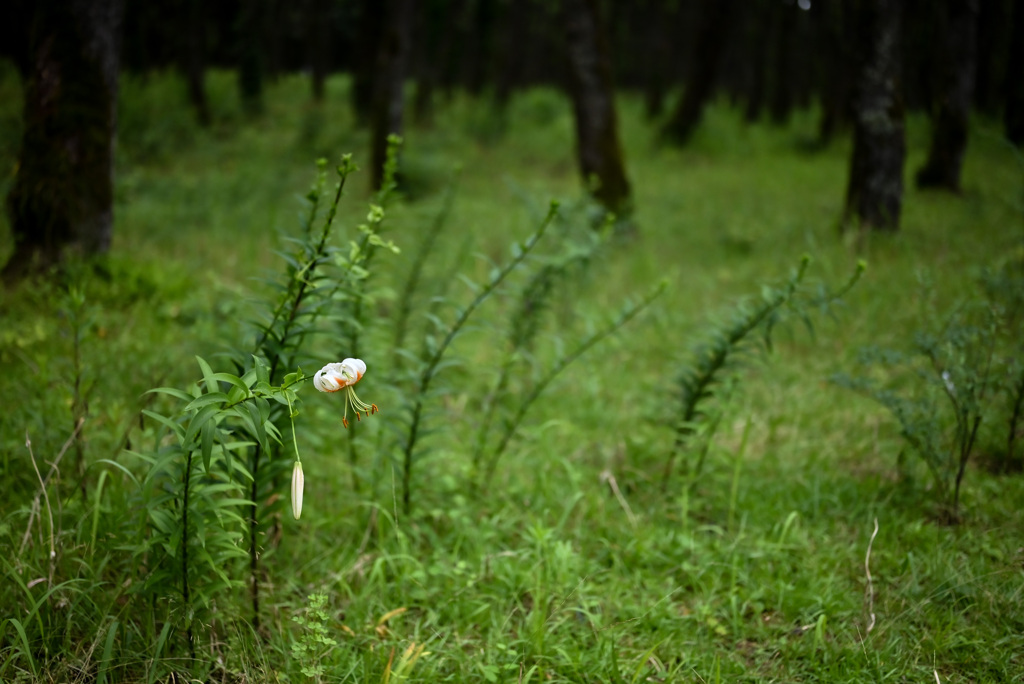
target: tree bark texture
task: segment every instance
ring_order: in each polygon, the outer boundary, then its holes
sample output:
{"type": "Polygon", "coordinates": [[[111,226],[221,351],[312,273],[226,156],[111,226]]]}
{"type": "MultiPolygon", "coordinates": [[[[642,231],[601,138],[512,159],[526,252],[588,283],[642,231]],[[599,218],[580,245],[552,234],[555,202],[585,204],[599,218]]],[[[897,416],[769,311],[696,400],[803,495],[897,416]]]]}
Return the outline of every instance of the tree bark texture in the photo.
{"type": "Polygon", "coordinates": [[[607,210],[619,216],[626,216],[630,209],[630,185],[626,176],[618,133],[611,65],[607,40],[601,24],[597,0],[563,0],[563,20],[566,27],[570,89],[574,110],[577,138],[577,153],[581,172],[593,195],[607,210]]]}
{"type": "Polygon", "coordinates": [[[387,137],[392,134],[401,135],[403,131],[404,103],[404,84],[410,41],[413,0],[387,0],[386,5],[385,22],[380,43],[378,47],[373,100],[371,154],[371,177],[374,190],[381,188],[387,149],[387,137]]]}
{"type": "Polygon", "coordinates": [[[732,20],[736,0],[717,0],[702,4],[702,16],[694,44],[694,51],[683,95],[662,130],[663,137],[680,145],[686,144],[700,122],[705,105],[713,95],[719,66],[732,20]]]}
{"type": "Polygon", "coordinates": [[[36,6],[29,39],[29,57],[24,99],[24,127],[17,174],[7,202],[16,251],[3,269],[3,278],[7,283],[59,263],[66,254],[94,255],[107,251],[111,243],[113,214],[113,153],[118,85],[120,27],[124,9],[121,0],[40,0],[36,6]]]}
{"type": "Polygon", "coordinates": [[[961,170],[968,137],[968,118],[972,100],[976,65],[976,30],[979,0],[945,0],[935,9],[940,12],[938,24],[942,48],[939,58],[940,84],[939,101],[933,120],[930,150],[926,164],[915,174],[918,187],[936,187],[959,193],[961,170]]]}
{"type": "Polygon", "coordinates": [[[899,86],[900,71],[899,48],[901,4],[899,0],[859,0],[853,5],[857,24],[857,58],[858,70],[854,101],[854,135],[843,225],[856,218],[862,228],[889,231],[898,231],[903,187],[902,172],[905,155],[904,113],[899,86]]]}

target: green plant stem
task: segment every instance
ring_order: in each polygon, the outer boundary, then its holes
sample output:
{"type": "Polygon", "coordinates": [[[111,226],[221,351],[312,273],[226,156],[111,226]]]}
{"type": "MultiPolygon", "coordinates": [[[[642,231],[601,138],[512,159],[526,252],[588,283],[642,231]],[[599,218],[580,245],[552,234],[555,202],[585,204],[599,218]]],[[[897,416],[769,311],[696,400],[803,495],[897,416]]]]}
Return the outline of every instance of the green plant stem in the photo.
{"type": "Polygon", "coordinates": [[[1017,429],[1017,425],[1020,420],[1024,403],[1024,370],[1022,370],[1022,374],[1017,380],[1016,384],[1012,386],[1013,395],[1012,408],[1010,417],[1008,422],[1007,451],[1001,467],[1003,474],[1007,473],[1013,458],[1017,429]]]}
{"type": "Polygon", "coordinates": [[[187,453],[184,475],[184,485],[182,509],[182,537],[181,541],[182,551],[182,590],[183,602],[186,618],[186,635],[191,659],[195,661],[195,647],[192,627],[190,595],[190,588],[188,580],[188,564],[189,560],[188,543],[188,525],[190,482],[193,453],[190,449],[187,453]]]}
{"type": "Polygon", "coordinates": [[[423,237],[413,261],[401,295],[395,317],[395,330],[393,367],[398,368],[401,362],[401,355],[396,352],[403,347],[407,332],[408,322],[412,309],[412,301],[419,286],[425,264],[434,247],[454,203],[455,191],[455,182],[449,185],[444,197],[441,210],[436,214],[429,228],[423,237]]]}
{"type": "Polygon", "coordinates": [[[258,527],[258,472],[261,448],[258,443],[255,447],[252,463],[251,503],[251,513],[249,523],[249,548],[252,618],[252,625],[254,632],[258,634],[260,625],[258,564],[258,551],[257,547],[258,527]]]}
{"type": "Polygon", "coordinates": [[[954,499],[953,504],[953,511],[954,517],[958,515],[959,500],[961,484],[975,439],[983,417],[979,414],[975,414],[969,433],[961,443],[959,465],[955,483],[954,499]]]}
{"type": "Polygon", "coordinates": [[[464,308],[421,372],[412,411],[409,430],[404,446],[403,455],[403,511],[408,514],[411,507],[411,479],[413,455],[418,438],[425,398],[440,362],[448,347],[472,314],[483,302],[528,255],[546,231],[557,214],[558,206],[557,202],[552,202],[548,213],[537,231],[530,237],[519,251],[481,290],[468,306],[464,308]]]}

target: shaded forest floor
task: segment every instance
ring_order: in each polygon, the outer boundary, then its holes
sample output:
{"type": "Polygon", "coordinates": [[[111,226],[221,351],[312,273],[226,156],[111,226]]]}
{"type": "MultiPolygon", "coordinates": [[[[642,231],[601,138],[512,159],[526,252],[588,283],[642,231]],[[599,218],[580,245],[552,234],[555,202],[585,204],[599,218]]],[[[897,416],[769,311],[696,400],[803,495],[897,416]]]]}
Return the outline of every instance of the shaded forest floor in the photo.
{"type": "MultiPolygon", "coordinates": [[[[960,525],[944,524],[927,471],[905,448],[893,417],[874,402],[828,382],[836,372],[857,373],[858,349],[869,344],[908,349],[917,330],[941,327],[952,307],[977,297],[981,270],[1023,258],[1024,166],[984,120],[973,123],[961,197],[907,188],[901,232],[855,245],[837,233],[850,147],[847,138],[816,148],[814,112],[801,112],[785,127],[747,126],[724,103],[710,108],[694,142],[682,151],[661,145],[633,96],[620,100],[625,155],[636,199],[636,236],[603,245],[553,288],[527,368],[545,367],[623,306],[665,279],[668,289],[648,310],[567,369],[534,405],[483,491],[470,486],[472,448],[525,279],[513,277],[452,347],[460,363],[445,369],[427,415],[429,452],[416,464],[411,515],[399,511],[392,430],[401,431],[402,388],[373,385],[395,358],[392,323],[411,260],[454,181],[455,199],[417,293],[412,344],[425,344],[427,313],[449,321],[474,293],[454,272],[478,282],[537,226],[550,198],[561,198],[564,218],[543,255],[589,248],[591,211],[580,197],[569,103],[555,91],[535,90],[515,97],[502,123],[488,105],[460,95],[438,105],[432,126],[411,126],[404,139],[402,200],[388,207],[384,234],[403,250],[374,262],[362,397],[380,403],[382,413],[360,427],[362,455],[353,474],[336,405],[307,395],[296,433],[306,469],[305,509],[299,522],[286,515],[261,542],[262,624],[254,630],[246,589],[228,591],[204,617],[197,662],[190,659],[179,633],[137,598],[139,513],[131,479],[145,469],[121,450],[151,435],[135,428],[144,391],[157,386],[185,387],[200,375],[193,358],[247,347],[254,302],[267,301],[299,216],[316,158],[350,152],[365,166],[368,139],[347,108],[345,79],[329,80],[326,105],[311,105],[305,79],[285,77],[269,88],[265,113],[251,120],[236,107],[231,76],[214,72],[209,78],[215,126],[196,129],[179,82],[163,74],[123,80],[114,248],[105,267],[2,294],[0,456],[3,486],[0,678],[52,681],[167,681],[173,671],[212,681],[307,681],[293,647],[310,633],[294,621],[317,592],[327,596],[322,623],[334,645],[319,651],[323,681],[387,681],[404,673],[412,681],[969,681],[1024,682],[1024,479],[985,468],[996,437],[984,430],[965,478],[960,525]],[[721,418],[698,477],[689,480],[700,454],[683,452],[674,478],[663,479],[679,413],[677,378],[695,345],[745,297],[756,303],[763,284],[784,280],[806,252],[812,257],[808,278],[839,285],[863,257],[869,270],[832,316],[814,318],[813,336],[796,320],[779,325],[771,354],[747,354],[716,402],[721,418]],[[67,458],[41,500],[39,481],[63,448],[67,458]],[[70,303],[69,287],[85,294],[83,308],[70,303]],[[79,448],[85,476],[69,471],[79,448]],[[79,432],[73,416],[88,403],[79,432]]],[[[18,133],[17,87],[8,71],[0,86],[0,162],[13,169],[18,133]]],[[[361,172],[340,206],[338,246],[345,248],[367,215],[368,181],[361,172]]],[[[928,122],[910,120],[906,177],[924,161],[928,122]]],[[[326,334],[311,342],[307,372],[339,356],[326,334]]],[[[0,259],[10,253],[7,227],[0,224],[0,259]]]]}

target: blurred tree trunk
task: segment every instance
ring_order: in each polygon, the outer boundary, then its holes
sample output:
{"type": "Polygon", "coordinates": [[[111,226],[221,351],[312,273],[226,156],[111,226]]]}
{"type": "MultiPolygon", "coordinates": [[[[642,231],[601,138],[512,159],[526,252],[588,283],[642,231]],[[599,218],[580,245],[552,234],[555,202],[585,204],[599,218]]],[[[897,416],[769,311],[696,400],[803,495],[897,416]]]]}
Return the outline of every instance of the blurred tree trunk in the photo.
{"type": "Polygon", "coordinates": [[[384,35],[387,3],[382,0],[362,0],[359,6],[358,26],[351,96],[357,123],[362,126],[370,124],[373,117],[375,92],[375,84],[378,78],[375,72],[384,35]]]}
{"type": "Polygon", "coordinates": [[[853,54],[855,43],[852,29],[847,25],[851,22],[852,8],[850,0],[839,0],[831,3],[824,3],[819,19],[820,51],[823,56],[824,66],[820,73],[821,103],[822,112],[818,132],[818,143],[827,144],[838,131],[847,127],[850,123],[851,105],[851,84],[855,78],[856,62],[853,54]]]}
{"type": "Polygon", "coordinates": [[[238,56],[238,82],[240,95],[244,108],[251,114],[262,112],[263,107],[263,86],[265,65],[264,61],[263,28],[263,19],[268,7],[268,0],[245,0],[241,4],[236,33],[238,56]]]}
{"type": "Polygon", "coordinates": [[[901,16],[901,0],[856,0],[852,5],[857,36],[857,79],[854,103],[854,137],[844,215],[842,224],[844,229],[854,218],[863,229],[897,231],[899,226],[903,185],[902,175],[905,153],[904,114],[899,85],[900,74],[899,47],[901,16]]]}
{"type": "Polygon", "coordinates": [[[317,102],[322,102],[324,98],[325,82],[328,70],[330,49],[328,31],[329,25],[330,4],[329,0],[309,0],[307,7],[308,60],[311,72],[311,82],[313,98],[317,102]]]}
{"type": "Polygon", "coordinates": [[[1020,74],[1020,65],[1024,64],[1024,1],[1016,0],[1013,5],[1011,36],[1005,78],[1005,102],[1004,117],[1005,133],[1008,139],[1019,147],[1024,146],[1024,79],[1020,74]]]}
{"type": "Polygon", "coordinates": [[[1006,47],[1005,37],[1006,29],[1010,24],[1012,10],[1005,0],[981,0],[979,7],[976,44],[977,45],[974,104],[977,110],[990,115],[995,115],[999,110],[998,79],[998,70],[999,52],[1006,47]]]}
{"type": "Polygon", "coordinates": [[[939,103],[932,124],[932,135],[929,156],[924,166],[917,171],[916,180],[918,187],[937,187],[956,192],[960,191],[960,175],[968,137],[968,118],[973,95],[974,80],[976,69],[976,29],[978,10],[978,0],[947,0],[936,7],[941,48],[938,55],[940,79],[939,103]]]}
{"type": "Polygon", "coordinates": [[[11,283],[34,271],[40,271],[60,262],[65,254],[95,255],[107,251],[111,243],[113,215],[113,159],[119,67],[120,29],[123,12],[122,0],[37,0],[30,32],[23,115],[24,126],[17,174],[7,200],[15,251],[1,273],[4,282],[11,283]]]}
{"type": "Polygon", "coordinates": [[[184,54],[182,58],[188,91],[189,100],[196,113],[199,124],[204,127],[209,127],[211,120],[205,85],[206,31],[206,22],[203,9],[203,0],[185,0],[184,54]]]}
{"type": "Polygon", "coordinates": [[[601,22],[597,0],[563,0],[562,9],[566,32],[569,63],[569,83],[574,109],[577,138],[577,152],[582,176],[594,197],[609,211],[625,219],[630,211],[630,186],[626,176],[618,133],[611,65],[607,40],[601,22]]]}
{"type": "Polygon", "coordinates": [[[770,57],[771,67],[771,88],[768,105],[770,119],[774,125],[785,125],[794,106],[795,88],[797,77],[793,56],[795,49],[793,38],[798,12],[803,12],[795,4],[791,5],[775,2],[773,4],[771,21],[773,26],[772,52],[770,57]]]}
{"type": "Polygon", "coordinates": [[[674,143],[682,145],[688,142],[700,121],[704,107],[713,95],[719,65],[732,19],[735,0],[719,0],[702,4],[702,15],[694,43],[694,50],[683,96],[662,129],[663,136],[674,143]]]}
{"type": "Polygon", "coordinates": [[[404,85],[410,40],[413,0],[388,0],[382,3],[385,7],[384,24],[378,49],[373,101],[371,146],[371,177],[374,190],[381,189],[386,158],[388,136],[392,134],[401,135],[403,131],[404,101],[404,85]]]}
{"type": "Polygon", "coordinates": [[[528,14],[528,6],[520,1],[514,0],[506,0],[503,4],[500,24],[501,28],[497,36],[495,85],[494,98],[496,113],[504,120],[513,89],[520,83],[522,75],[522,63],[521,52],[522,46],[527,44],[528,14]]]}
{"type": "Polygon", "coordinates": [[[746,47],[746,57],[742,61],[746,70],[744,119],[748,123],[754,123],[760,118],[765,102],[767,90],[767,68],[775,23],[772,18],[778,11],[776,0],[754,0],[747,5],[742,24],[744,38],[742,42],[746,47]]]}
{"type": "Polygon", "coordinates": [[[648,0],[644,30],[647,38],[646,44],[644,72],[644,96],[645,114],[648,119],[657,119],[663,115],[665,108],[665,100],[672,81],[670,74],[670,65],[672,61],[672,43],[670,33],[675,23],[678,7],[675,3],[666,3],[662,0],[648,0]]]}

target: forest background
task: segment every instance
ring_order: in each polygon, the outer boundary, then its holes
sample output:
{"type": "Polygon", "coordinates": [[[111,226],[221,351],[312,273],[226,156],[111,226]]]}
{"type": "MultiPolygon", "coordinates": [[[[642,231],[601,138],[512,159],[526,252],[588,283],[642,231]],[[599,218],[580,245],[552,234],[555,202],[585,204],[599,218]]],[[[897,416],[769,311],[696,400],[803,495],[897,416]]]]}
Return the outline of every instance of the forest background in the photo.
{"type": "Polygon", "coordinates": [[[15,0],[0,11],[0,117],[2,312],[0,678],[4,681],[1024,681],[1024,523],[1021,512],[1024,404],[1024,82],[1011,65],[1024,63],[1024,9],[1014,1],[670,2],[439,0],[143,3],[15,0]],[[315,392],[313,372],[351,356],[367,363],[358,394],[315,392]]]}

